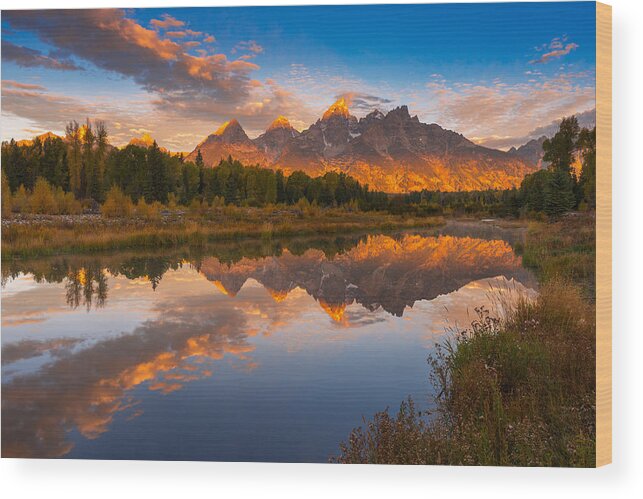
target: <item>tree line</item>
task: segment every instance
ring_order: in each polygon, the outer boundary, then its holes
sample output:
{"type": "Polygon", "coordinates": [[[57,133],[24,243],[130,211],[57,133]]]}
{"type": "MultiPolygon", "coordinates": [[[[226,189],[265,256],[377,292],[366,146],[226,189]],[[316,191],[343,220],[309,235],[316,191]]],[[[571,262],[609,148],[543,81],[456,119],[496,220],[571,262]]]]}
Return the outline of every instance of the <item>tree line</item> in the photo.
{"type": "Polygon", "coordinates": [[[255,166],[245,166],[231,157],[222,160],[216,168],[206,168],[199,150],[195,162],[185,161],[182,155],[173,155],[161,148],[154,142],[149,147],[132,144],[120,149],[110,146],[104,123],[87,121],[83,126],[74,121],[67,125],[65,137],[49,136],[19,143],[14,140],[2,143],[3,184],[11,194],[32,193],[42,188],[44,180],[55,191],[69,193],[86,204],[105,202],[111,189],[115,187],[135,203],[142,198],[148,203],[166,204],[171,201],[187,206],[195,200],[212,204],[215,200],[238,206],[264,206],[268,204],[294,204],[303,198],[320,206],[336,206],[357,202],[362,209],[385,208],[388,198],[384,193],[373,192],[353,178],[343,173],[330,172],[318,177],[312,177],[301,171],[296,171],[287,176],[280,169],[276,171],[255,166]]]}
{"type": "Polygon", "coordinates": [[[452,214],[486,214],[496,216],[526,217],[543,216],[554,219],[572,210],[593,210],[596,206],[596,129],[581,129],[575,116],[562,119],[557,133],[551,138],[544,141],[543,146],[544,153],[543,160],[548,166],[524,177],[519,189],[449,192],[423,190],[393,197],[389,203],[389,210],[398,213],[413,213],[419,215],[452,214]]]}
{"type": "Polygon", "coordinates": [[[199,150],[194,162],[169,153],[154,142],[148,147],[132,144],[120,149],[109,146],[107,130],[102,122],[68,123],[65,138],[50,136],[20,144],[12,140],[2,144],[2,172],[3,198],[13,199],[13,209],[21,212],[28,201],[45,211],[56,204],[58,213],[75,213],[80,211],[80,202],[87,208],[108,201],[113,204],[128,199],[135,203],[180,204],[187,206],[195,203],[260,207],[273,204],[295,204],[303,200],[322,207],[350,205],[363,210],[379,210],[423,216],[445,214],[487,214],[497,216],[519,216],[542,215],[555,218],[572,209],[595,209],[596,130],[580,129],[575,117],[563,118],[558,132],[543,144],[544,160],[549,166],[525,177],[520,187],[515,189],[462,192],[419,191],[406,194],[393,195],[371,190],[343,172],[330,172],[314,178],[300,170],[286,176],[282,171],[244,165],[230,156],[214,168],[206,168],[199,150]],[[579,162],[583,166],[579,175],[573,167],[579,162]]]}

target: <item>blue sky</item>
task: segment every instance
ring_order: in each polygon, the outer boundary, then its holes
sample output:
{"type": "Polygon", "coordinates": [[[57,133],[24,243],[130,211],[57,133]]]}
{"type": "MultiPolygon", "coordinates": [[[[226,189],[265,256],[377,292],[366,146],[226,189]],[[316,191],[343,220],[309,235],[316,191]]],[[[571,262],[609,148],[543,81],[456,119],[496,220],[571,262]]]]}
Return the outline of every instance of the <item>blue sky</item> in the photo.
{"type": "Polygon", "coordinates": [[[590,2],[547,3],[463,4],[236,8],[180,8],[86,11],[2,11],[2,138],[27,137],[47,129],[61,132],[69,119],[99,118],[105,120],[114,143],[122,144],[146,131],[171,150],[188,150],[227,119],[237,118],[251,137],[261,133],[278,114],[286,115],[297,128],[307,128],[340,94],[349,97],[353,114],[360,116],[376,108],[386,111],[404,103],[423,121],[439,123],[485,145],[504,148],[525,142],[536,130],[565,115],[593,110],[595,87],[595,5],[590,2]]]}

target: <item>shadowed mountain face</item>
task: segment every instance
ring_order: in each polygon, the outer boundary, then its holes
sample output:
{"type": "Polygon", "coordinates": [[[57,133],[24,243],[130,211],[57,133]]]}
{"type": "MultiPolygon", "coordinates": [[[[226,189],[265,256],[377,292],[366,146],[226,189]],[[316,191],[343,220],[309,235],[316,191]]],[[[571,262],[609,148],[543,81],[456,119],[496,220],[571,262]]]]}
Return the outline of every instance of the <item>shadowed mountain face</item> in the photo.
{"type": "Polygon", "coordinates": [[[282,169],[287,173],[301,169],[313,177],[329,171],[343,171],[374,189],[389,192],[401,192],[424,189],[449,191],[515,187],[519,185],[525,175],[536,170],[536,165],[526,161],[522,156],[479,146],[457,133],[444,129],[438,125],[421,123],[417,116],[411,117],[406,106],[399,107],[385,115],[379,111],[374,111],[360,120],[351,115],[344,99],[340,99],[325,112],[322,118],[301,133],[296,132],[284,118],[278,118],[265,133],[254,140],[249,139],[239,124],[234,120],[207,138],[187,157],[193,161],[200,149],[206,166],[216,166],[220,160],[231,156],[244,162],[282,169]]]}
{"type": "Polygon", "coordinates": [[[371,311],[382,309],[395,316],[402,316],[405,309],[420,300],[431,300],[438,296],[457,290],[468,282],[501,275],[508,279],[515,279],[529,286],[534,286],[530,275],[521,265],[521,258],[514,254],[510,245],[503,241],[448,236],[428,237],[417,235],[406,235],[398,239],[383,235],[367,237],[351,249],[329,261],[320,250],[309,250],[299,257],[285,250],[281,256],[256,259],[245,259],[230,265],[222,263],[217,258],[206,258],[201,263],[200,272],[221,291],[230,296],[236,296],[248,279],[254,279],[266,288],[276,301],[283,300],[294,288],[301,288],[317,300],[322,308],[336,321],[340,321],[347,306],[356,302],[371,311]]]}
{"type": "Polygon", "coordinates": [[[539,168],[543,167],[543,159],[544,153],[543,148],[543,144],[547,137],[543,135],[537,139],[533,139],[518,148],[513,147],[509,149],[508,153],[523,160],[528,164],[539,168]]]}
{"type": "Polygon", "coordinates": [[[278,158],[282,151],[289,142],[300,135],[298,131],[293,128],[285,117],[279,116],[268,128],[265,132],[253,141],[266,157],[268,161],[272,163],[278,158]]]}

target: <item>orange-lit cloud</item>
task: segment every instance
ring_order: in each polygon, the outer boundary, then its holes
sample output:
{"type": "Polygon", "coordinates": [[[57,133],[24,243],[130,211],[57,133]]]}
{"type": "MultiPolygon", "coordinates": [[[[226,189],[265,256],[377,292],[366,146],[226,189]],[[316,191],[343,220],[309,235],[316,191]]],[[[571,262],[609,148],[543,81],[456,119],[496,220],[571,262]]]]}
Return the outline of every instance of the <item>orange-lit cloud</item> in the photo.
{"type": "Polygon", "coordinates": [[[2,88],[13,88],[25,90],[31,90],[44,91],[47,89],[41,85],[35,84],[31,84],[23,83],[11,80],[2,80],[2,88]]]}
{"type": "Polygon", "coordinates": [[[530,61],[531,64],[539,64],[546,63],[553,59],[559,58],[568,54],[579,47],[578,43],[568,42],[566,36],[563,39],[559,38],[554,38],[547,47],[549,51],[544,53],[536,59],[530,61]]]}
{"type": "Polygon", "coordinates": [[[168,14],[162,14],[162,20],[156,19],[152,19],[150,23],[152,26],[163,29],[171,28],[175,28],[184,26],[185,24],[184,22],[179,20],[168,14]]]}
{"type": "MultiPolygon", "coordinates": [[[[211,301],[207,296],[193,302],[188,310],[182,305],[174,308],[169,302],[161,320],[151,321],[129,333],[97,344],[75,353],[67,354],[33,374],[17,377],[3,386],[2,403],[2,455],[8,457],[53,457],[65,455],[73,446],[67,439],[67,431],[75,428],[86,438],[97,438],[108,429],[115,415],[132,407],[137,403],[127,393],[135,387],[147,382],[148,389],[166,394],[181,389],[184,383],[212,375],[212,371],[192,362],[199,359],[221,360],[228,354],[242,359],[254,349],[247,341],[246,322],[243,315],[233,309],[211,311],[211,301]],[[24,399],[31,401],[28,405],[23,404],[24,399]]],[[[16,346],[14,357],[32,355],[29,351],[45,349],[45,343],[41,344],[16,346]]]]}
{"type": "MultiPolygon", "coordinates": [[[[7,11],[2,19],[16,29],[34,32],[43,41],[61,51],[132,80],[148,94],[141,104],[149,108],[127,113],[128,103],[123,105],[123,113],[111,115],[110,109],[119,106],[112,98],[112,104],[86,103],[70,96],[55,96],[45,92],[29,96],[6,92],[3,99],[3,112],[31,120],[34,124],[62,131],[66,121],[84,116],[99,118],[106,122],[110,132],[116,132],[109,124],[128,122],[126,126],[133,128],[157,123],[153,133],[159,143],[174,150],[191,150],[197,141],[181,138],[189,124],[190,133],[203,137],[212,131],[212,123],[235,117],[242,120],[250,134],[256,136],[279,114],[296,114],[312,119],[307,104],[277,83],[257,85],[258,80],[251,75],[261,67],[247,57],[230,59],[223,53],[200,52],[196,55],[187,52],[196,46],[197,39],[180,44],[170,36],[191,37],[204,36],[204,43],[215,42],[213,35],[185,28],[185,22],[169,16],[151,22],[152,29],[148,29],[127,16],[125,11],[116,9],[64,11],[7,11]],[[83,43],[88,30],[92,32],[93,44],[83,43]],[[65,24],[66,30],[52,29],[65,24]]],[[[241,56],[255,56],[265,50],[255,40],[238,42],[233,52],[245,52],[241,56]]],[[[116,146],[130,141],[122,132],[112,133],[112,141],[116,146]]]]}

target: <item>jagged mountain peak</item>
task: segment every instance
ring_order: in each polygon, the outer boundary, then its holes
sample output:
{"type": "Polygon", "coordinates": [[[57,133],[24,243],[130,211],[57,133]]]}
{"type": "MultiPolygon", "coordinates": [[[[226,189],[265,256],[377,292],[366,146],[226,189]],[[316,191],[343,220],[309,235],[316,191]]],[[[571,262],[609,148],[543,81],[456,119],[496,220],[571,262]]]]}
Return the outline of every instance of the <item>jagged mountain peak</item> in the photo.
{"type": "MultiPolygon", "coordinates": [[[[516,154],[478,146],[458,133],[433,124],[422,123],[417,116],[411,116],[406,105],[399,106],[385,114],[378,110],[374,110],[359,120],[349,113],[349,98],[341,97],[327,109],[322,118],[300,133],[292,127],[285,117],[279,115],[262,135],[251,141],[236,120],[230,120],[196,147],[201,150],[205,166],[216,167],[222,158],[230,156],[247,164],[256,164],[290,173],[299,169],[314,177],[330,171],[344,171],[373,189],[389,192],[405,192],[423,189],[450,191],[513,187],[519,185],[525,175],[535,170],[535,166],[516,154]]],[[[197,153],[195,149],[186,160],[193,161],[197,153]]]]}
{"type": "Polygon", "coordinates": [[[279,115],[269,126],[266,131],[268,131],[285,128],[286,129],[291,129],[293,128],[290,123],[288,119],[284,116],[283,115],[279,115]]]}
{"type": "Polygon", "coordinates": [[[350,115],[348,105],[344,97],[340,97],[334,104],[330,106],[322,116],[322,120],[327,120],[335,116],[341,116],[347,119],[350,115]]]}
{"type": "MultiPolygon", "coordinates": [[[[406,105],[402,105],[390,111],[386,116],[386,118],[393,117],[397,117],[403,119],[411,119],[408,108],[406,105]]],[[[417,119],[417,115],[415,118],[417,119]]]]}
{"type": "Polygon", "coordinates": [[[236,119],[232,119],[227,121],[220,126],[212,135],[219,136],[223,136],[224,134],[228,134],[236,130],[244,131],[240,124],[236,119]]]}
{"type": "Polygon", "coordinates": [[[198,152],[200,149],[204,164],[210,166],[217,165],[221,160],[230,156],[246,164],[258,164],[265,165],[266,161],[266,157],[249,138],[238,121],[236,119],[232,119],[224,123],[215,131],[198,144],[194,151],[187,156],[186,161],[195,161],[198,152]]]}

